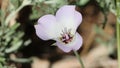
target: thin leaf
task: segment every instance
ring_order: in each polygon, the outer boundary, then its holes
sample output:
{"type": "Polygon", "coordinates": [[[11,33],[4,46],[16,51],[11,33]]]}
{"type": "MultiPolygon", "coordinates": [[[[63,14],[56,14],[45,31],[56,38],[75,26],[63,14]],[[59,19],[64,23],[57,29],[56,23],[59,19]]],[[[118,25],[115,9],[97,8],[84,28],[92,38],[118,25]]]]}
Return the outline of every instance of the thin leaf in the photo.
{"type": "Polygon", "coordinates": [[[19,41],[19,42],[13,45],[9,48],[8,47],[5,51],[6,53],[10,53],[14,51],[18,51],[16,50],[19,49],[20,45],[21,47],[22,41],[19,41]]]}

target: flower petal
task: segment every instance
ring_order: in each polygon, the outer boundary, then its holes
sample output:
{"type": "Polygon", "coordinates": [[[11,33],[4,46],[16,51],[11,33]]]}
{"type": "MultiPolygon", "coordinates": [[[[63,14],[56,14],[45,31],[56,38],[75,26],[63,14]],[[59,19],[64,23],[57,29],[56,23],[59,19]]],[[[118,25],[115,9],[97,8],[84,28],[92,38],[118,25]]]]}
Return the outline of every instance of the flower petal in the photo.
{"type": "Polygon", "coordinates": [[[74,19],[75,21],[74,17],[75,7],[74,5],[68,5],[70,6],[66,5],[62,7],[56,12],[56,18],[59,23],[68,28],[69,27],[74,27],[75,22],[74,19]]]}
{"type": "Polygon", "coordinates": [[[75,10],[75,5],[66,5],[60,8],[59,9],[56,13],[57,20],[61,21],[59,20],[61,20],[65,21],[64,20],[70,21],[68,20],[73,19],[75,10]]]}
{"type": "Polygon", "coordinates": [[[80,48],[82,45],[83,44],[83,40],[79,33],[76,33],[76,36],[75,43],[71,44],[75,46],[70,47],[73,48],[71,49],[77,51],[79,48],[80,50],[80,48]]]}
{"type": "Polygon", "coordinates": [[[80,12],[76,11],[75,10],[75,15],[76,27],[78,27],[82,22],[82,16],[80,12]]]}
{"type": "Polygon", "coordinates": [[[47,40],[55,38],[53,37],[56,36],[55,33],[56,29],[55,31],[56,27],[56,20],[55,16],[51,15],[46,15],[42,17],[38,20],[38,24],[36,26],[35,24],[36,33],[38,36],[39,37],[44,40],[47,40]]]}
{"type": "Polygon", "coordinates": [[[36,33],[38,37],[44,40],[48,40],[49,38],[49,36],[47,34],[40,25],[35,25],[34,28],[35,26],[36,33]]]}
{"type": "Polygon", "coordinates": [[[49,15],[45,15],[39,18],[38,23],[39,24],[50,24],[48,26],[52,23],[56,23],[56,19],[54,15],[48,14],[49,15]]]}
{"type": "Polygon", "coordinates": [[[59,48],[65,52],[70,52],[71,50],[71,48],[66,46],[63,44],[57,41],[56,44],[58,47],[59,48]]]}
{"type": "Polygon", "coordinates": [[[58,22],[56,23],[60,23],[60,24],[63,28],[63,30],[66,26],[67,29],[71,29],[71,33],[74,34],[75,34],[76,31],[78,26],[79,26],[82,20],[82,16],[79,12],[75,10],[75,5],[66,5],[62,7],[56,12],[56,19],[58,22]]]}
{"type": "Polygon", "coordinates": [[[79,33],[76,33],[75,38],[73,42],[69,44],[66,44],[66,45],[58,41],[56,43],[59,48],[65,52],[70,52],[71,50],[75,50],[75,51],[79,49],[82,45],[83,41],[81,35],[80,37],[79,33]]]}

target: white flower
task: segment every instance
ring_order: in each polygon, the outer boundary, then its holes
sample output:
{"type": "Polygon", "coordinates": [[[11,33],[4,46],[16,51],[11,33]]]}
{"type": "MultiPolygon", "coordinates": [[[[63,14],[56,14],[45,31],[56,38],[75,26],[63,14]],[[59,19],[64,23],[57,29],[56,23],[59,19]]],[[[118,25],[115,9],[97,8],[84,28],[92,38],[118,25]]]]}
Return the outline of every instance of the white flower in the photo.
{"type": "Polygon", "coordinates": [[[82,37],[76,32],[77,28],[80,24],[82,20],[82,18],[81,14],[77,11],[75,10],[75,6],[73,5],[66,5],[62,7],[57,11],[55,16],[50,14],[42,16],[38,21],[38,24],[36,25],[35,26],[37,36],[44,40],[48,40],[51,39],[56,40],[56,43],[59,48],[65,52],[70,52],[72,50],[78,50],[82,45],[82,41],[83,43],[82,37]]]}

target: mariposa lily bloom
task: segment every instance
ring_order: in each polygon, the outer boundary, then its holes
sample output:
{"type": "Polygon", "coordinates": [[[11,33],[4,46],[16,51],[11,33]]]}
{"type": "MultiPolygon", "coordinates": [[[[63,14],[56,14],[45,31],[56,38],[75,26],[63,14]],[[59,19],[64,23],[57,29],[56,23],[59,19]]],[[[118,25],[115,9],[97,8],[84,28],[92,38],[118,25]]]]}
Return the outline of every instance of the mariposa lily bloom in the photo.
{"type": "Polygon", "coordinates": [[[39,24],[35,25],[36,33],[38,37],[44,40],[48,40],[52,39],[56,41],[56,45],[62,50],[65,52],[70,52],[71,50],[75,50],[75,51],[79,49],[82,45],[83,39],[82,41],[82,37],[79,35],[78,31],[77,33],[76,31],[82,20],[82,16],[79,12],[75,10],[75,5],[66,5],[62,7],[57,11],[55,16],[50,14],[42,16],[43,17],[39,18],[38,23],[39,24]]]}

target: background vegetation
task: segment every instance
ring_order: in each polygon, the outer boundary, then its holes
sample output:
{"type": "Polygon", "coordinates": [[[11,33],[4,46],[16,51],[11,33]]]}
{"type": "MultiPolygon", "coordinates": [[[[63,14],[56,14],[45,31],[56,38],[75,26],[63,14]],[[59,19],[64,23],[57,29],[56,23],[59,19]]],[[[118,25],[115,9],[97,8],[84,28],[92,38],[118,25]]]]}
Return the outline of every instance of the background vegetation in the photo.
{"type": "MultiPolygon", "coordinates": [[[[52,40],[44,41],[38,38],[35,33],[34,26],[37,22],[38,18],[46,14],[55,14],[55,13],[61,6],[66,5],[76,5],[76,10],[82,13],[83,17],[83,21],[81,25],[79,26],[78,31],[82,36],[84,41],[83,46],[79,51],[80,54],[83,58],[86,67],[90,68],[89,62],[94,63],[90,66],[93,68],[103,67],[104,68],[108,68],[112,67],[113,68],[117,67],[117,45],[116,41],[118,40],[115,38],[120,36],[116,35],[116,17],[117,15],[118,19],[118,23],[120,21],[119,19],[119,15],[118,15],[120,12],[116,13],[116,9],[118,8],[119,10],[119,7],[116,7],[118,3],[118,6],[120,1],[112,0],[0,0],[0,68],[28,68],[32,67],[31,64],[35,63],[35,57],[49,61],[49,65],[48,66],[52,67],[52,66],[55,62],[60,60],[64,58],[67,55],[72,56],[73,54],[72,52],[67,54],[63,52],[56,47],[54,46],[49,46],[56,42],[52,40]],[[116,64],[111,64],[109,62],[102,61],[105,59],[106,61],[106,59],[110,61],[110,62],[114,62],[116,64]],[[97,63],[94,61],[99,61],[100,63],[96,65],[95,63],[97,63]],[[108,64],[104,65],[104,63],[108,63],[110,64],[108,64]],[[96,59],[100,58],[100,60],[96,59]]],[[[117,29],[120,29],[119,26],[117,29]]],[[[33,65],[33,68],[35,68],[34,65],[33,65]]],[[[120,32],[119,30],[117,30],[118,33],[119,31],[120,32]]],[[[118,41],[119,43],[119,38],[118,41]]]]}

